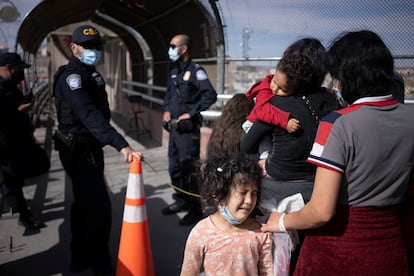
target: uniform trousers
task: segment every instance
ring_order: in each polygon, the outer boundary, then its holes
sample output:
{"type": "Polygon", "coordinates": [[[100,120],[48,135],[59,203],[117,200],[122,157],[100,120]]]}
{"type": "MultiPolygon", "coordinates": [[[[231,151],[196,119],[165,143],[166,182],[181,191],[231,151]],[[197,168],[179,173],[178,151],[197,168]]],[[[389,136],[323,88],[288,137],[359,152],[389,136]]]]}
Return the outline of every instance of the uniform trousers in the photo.
{"type": "Polygon", "coordinates": [[[112,221],[111,204],[104,175],[104,157],[102,148],[98,146],[84,148],[80,147],[72,150],[63,146],[59,150],[59,155],[63,166],[72,183],[72,187],[74,199],[71,208],[71,233],[72,237],[71,244],[72,263],[85,262],[95,270],[100,271],[107,271],[111,269],[111,264],[108,244],[112,221]]]}
{"type": "MultiPolygon", "coordinates": [[[[194,162],[199,161],[200,149],[200,130],[198,127],[194,132],[188,133],[180,133],[172,128],[170,134],[168,151],[169,165],[169,172],[173,186],[188,192],[198,194],[198,187],[196,179],[193,175],[194,171],[194,162]]],[[[191,207],[201,208],[200,203],[198,198],[187,194],[178,190],[174,197],[179,205],[183,202],[191,207]]]]}
{"type": "Polygon", "coordinates": [[[3,181],[1,184],[2,194],[5,198],[10,206],[18,211],[21,217],[30,217],[31,213],[28,207],[27,202],[25,198],[23,193],[24,179],[15,173],[12,167],[8,161],[3,161],[0,165],[3,176],[3,181]]]}

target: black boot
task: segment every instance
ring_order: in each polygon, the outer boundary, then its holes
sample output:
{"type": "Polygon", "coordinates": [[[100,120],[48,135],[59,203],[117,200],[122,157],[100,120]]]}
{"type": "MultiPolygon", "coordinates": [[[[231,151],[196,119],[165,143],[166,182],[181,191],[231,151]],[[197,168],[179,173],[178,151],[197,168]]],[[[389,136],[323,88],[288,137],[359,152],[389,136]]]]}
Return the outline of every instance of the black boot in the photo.
{"type": "Polygon", "coordinates": [[[34,218],[30,210],[29,210],[20,211],[20,212],[18,224],[25,227],[27,229],[32,230],[36,230],[45,227],[45,224],[35,219],[34,218]]]}

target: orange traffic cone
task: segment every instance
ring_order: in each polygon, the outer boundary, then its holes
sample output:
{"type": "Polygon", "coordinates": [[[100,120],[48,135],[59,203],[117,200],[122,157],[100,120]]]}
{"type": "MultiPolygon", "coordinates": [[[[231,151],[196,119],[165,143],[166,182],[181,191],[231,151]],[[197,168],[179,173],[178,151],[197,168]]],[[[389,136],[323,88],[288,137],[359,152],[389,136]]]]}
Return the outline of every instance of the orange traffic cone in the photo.
{"type": "Polygon", "coordinates": [[[116,275],[119,276],[154,276],[155,274],[151,250],[146,210],[144,188],[141,163],[135,156],[131,163],[127,188],[123,219],[118,256],[116,275]]]}

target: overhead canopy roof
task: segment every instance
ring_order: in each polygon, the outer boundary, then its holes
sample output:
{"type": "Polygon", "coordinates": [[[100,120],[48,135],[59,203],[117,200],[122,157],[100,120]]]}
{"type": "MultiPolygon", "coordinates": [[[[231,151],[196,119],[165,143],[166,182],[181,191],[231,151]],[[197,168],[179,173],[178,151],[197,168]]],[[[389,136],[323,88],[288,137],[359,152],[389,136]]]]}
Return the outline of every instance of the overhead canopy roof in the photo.
{"type": "Polygon", "coordinates": [[[199,57],[208,57],[216,55],[211,52],[215,49],[214,45],[223,43],[223,36],[219,18],[214,14],[216,9],[213,0],[203,5],[201,1],[193,0],[171,0],[167,1],[159,0],[73,0],[69,1],[53,0],[44,0],[39,3],[24,19],[18,32],[17,41],[25,52],[36,53],[47,34],[63,26],[73,23],[90,20],[108,28],[121,36],[129,36],[124,31],[118,30],[114,25],[100,17],[99,13],[107,15],[116,19],[124,24],[137,30],[147,42],[152,50],[162,45],[167,45],[172,36],[177,33],[187,33],[192,37],[196,52],[192,54],[199,57]]]}
{"type": "Polygon", "coordinates": [[[91,21],[106,28],[123,40],[126,46],[131,51],[133,62],[140,63],[144,57],[135,37],[125,30],[124,25],[136,30],[146,42],[152,54],[152,58],[155,64],[160,61],[165,61],[167,48],[170,40],[176,33],[187,33],[193,40],[193,58],[208,58],[217,56],[217,45],[225,45],[221,23],[214,0],[120,0],[73,0],[69,1],[55,0],[44,0],[39,3],[24,19],[18,32],[16,41],[26,53],[36,54],[42,42],[48,34],[66,25],[84,21],[91,21]],[[115,19],[119,24],[115,24],[109,18],[115,19]]]}

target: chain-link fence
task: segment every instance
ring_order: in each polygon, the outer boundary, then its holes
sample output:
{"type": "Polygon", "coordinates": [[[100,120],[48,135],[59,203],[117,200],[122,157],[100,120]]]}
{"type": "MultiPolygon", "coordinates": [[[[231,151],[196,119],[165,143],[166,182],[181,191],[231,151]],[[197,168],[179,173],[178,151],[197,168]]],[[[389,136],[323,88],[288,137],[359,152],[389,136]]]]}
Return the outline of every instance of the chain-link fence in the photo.
{"type": "Polygon", "coordinates": [[[226,78],[226,93],[243,93],[258,76],[268,73],[275,67],[277,60],[273,59],[258,61],[258,58],[271,57],[280,57],[287,46],[298,39],[306,37],[314,37],[319,39],[327,48],[332,40],[343,32],[367,29],[377,32],[388,46],[395,58],[395,68],[402,76],[405,82],[405,96],[409,99],[414,99],[414,2],[410,0],[375,0],[369,1],[351,0],[347,1],[329,0],[313,0],[303,1],[281,0],[245,0],[241,1],[227,0],[220,0],[218,3],[225,27],[226,45],[227,56],[236,61],[227,63],[226,78]]]}

